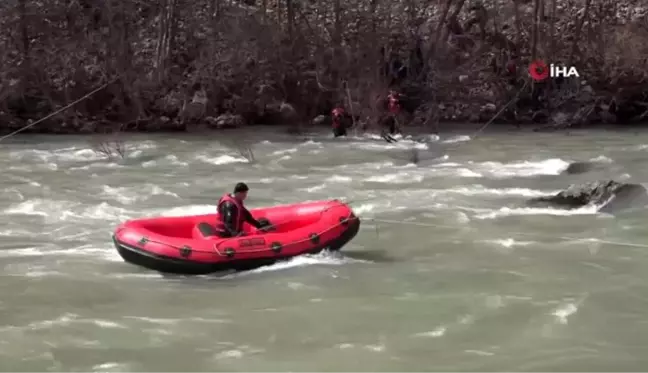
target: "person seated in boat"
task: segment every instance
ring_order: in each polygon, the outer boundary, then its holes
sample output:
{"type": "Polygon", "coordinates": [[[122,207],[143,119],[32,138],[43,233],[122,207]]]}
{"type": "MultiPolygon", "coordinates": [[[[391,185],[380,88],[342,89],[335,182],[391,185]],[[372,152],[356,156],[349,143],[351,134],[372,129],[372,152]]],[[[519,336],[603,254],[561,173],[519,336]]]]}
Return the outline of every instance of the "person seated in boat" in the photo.
{"type": "Polygon", "coordinates": [[[244,206],[243,201],[247,198],[247,194],[249,189],[245,183],[237,183],[232,194],[227,193],[219,199],[217,209],[220,222],[216,225],[216,232],[219,237],[226,238],[244,235],[243,227],[245,222],[259,229],[267,228],[267,225],[255,219],[249,211],[244,206]]]}

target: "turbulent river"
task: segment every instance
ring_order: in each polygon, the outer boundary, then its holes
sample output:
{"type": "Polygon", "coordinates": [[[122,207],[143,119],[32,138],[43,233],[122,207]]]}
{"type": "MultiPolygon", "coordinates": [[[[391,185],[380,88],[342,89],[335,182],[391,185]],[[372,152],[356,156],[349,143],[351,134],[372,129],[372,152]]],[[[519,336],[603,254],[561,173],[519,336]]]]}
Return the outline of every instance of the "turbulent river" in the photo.
{"type": "Polygon", "coordinates": [[[136,136],[129,139],[127,159],[112,161],[92,152],[85,137],[16,136],[0,143],[1,190],[0,197],[0,368],[5,371],[357,371],[469,370],[546,371],[639,371],[648,367],[648,234],[644,209],[615,215],[599,214],[594,207],[568,211],[524,207],[525,199],[554,192],[571,184],[606,178],[641,183],[648,182],[648,133],[482,134],[476,137],[448,135],[430,139],[427,145],[403,141],[393,144],[357,138],[336,142],[322,134],[303,141],[259,131],[244,136],[252,141],[256,162],[249,162],[226,144],[234,133],[214,133],[207,136],[136,136]],[[121,221],[144,216],[211,213],[218,198],[240,180],[250,185],[249,207],[331,198],[347,200],[363,220],[360,232],[340,253],[308,256],[246,272],[182,278],[165,276],[123,262],[112,245],[110,234],[121,221]],[[597,160],[602,166],[588,174],[562,175],[570,161],[597,160]],[[428,146],[420,153],[433,155],[418,165],[408,164],[408,148],[428,146]]]}

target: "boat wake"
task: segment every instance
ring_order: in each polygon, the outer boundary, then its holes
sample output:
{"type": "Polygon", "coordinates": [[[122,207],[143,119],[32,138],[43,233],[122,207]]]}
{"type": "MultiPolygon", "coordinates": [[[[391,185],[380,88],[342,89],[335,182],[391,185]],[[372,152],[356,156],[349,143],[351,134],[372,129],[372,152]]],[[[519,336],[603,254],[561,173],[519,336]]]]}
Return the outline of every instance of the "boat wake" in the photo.
{"type": "Polygon", "coordinates": [[[222,276],[218,276],[219,279],[233,279],[270,272],[282,271],[290,269],[314,266],[338,266],[350,264],[367,263],[372,263],[368,260],[350,258],[341,252],[323,251],[317,254],[308,254],[292,258],[266,266],[247,271],[243,271],[229,274],[222,276]]]}
{"type": "MultiPolygon", "coordinates": [[[[265,140],[255,145],[259,161],[254,164],[220,146],[194,147],[183,146],[177,151],[160,153],[161,144],[150,140],[135,144],[127,162],[107,160],[76,144],[60,147],[10,148],[6,176],[9,182],[2,191],[5,195],[0,201],[0,208],[7,220],[0,231],[0,256],[9,258],[59,255],[63,257],[90,256],[111,262],[120,261],[107,239],[104,246],[96,242],[98,232],[109,230],[122,221],[144,216],[182,216],[214,213],[217,196],[237,179],[246,180],[254,191],[250,199],[251,207],[338,198],[351,204],[356,214],[368,220],[391,215],[413,221],[426,219],[465,226],[514,217],[547,216],[563,217],[601,215],[598,205],[571,209],[526,207],[523,202],[530,198],[550,195],[565,185],[559,179],[571,161],[547,154],[546,158],[496,160],[475,156],[458,155],[456,151],[431,160],[424,166],[394,162],[394,155],[372,150],[409,149],[436,144],[476,141],[467,136],[411,138],[400,138],[397,143],[388,144],[368,135],[337,142],[315,137],[302,143],[280,144],[265,140]],[[43,233],[42,225],[47,226],[49,241],[34,238],[43,233]],[[214,168],[227,173],[228,177],[214,177],[214,168]],[[332,157],[321,157],[322,152],[329,152],[332,157]],[[340,164],[329,160],[339,156],[340,164]]],[[[312,265],[339,265],[363,261],[336,252],[303,256],[233,276],[240,276],[312,265]]],[[[613,159],[604,155],[588,158],[613,163],[613,159]]]]}

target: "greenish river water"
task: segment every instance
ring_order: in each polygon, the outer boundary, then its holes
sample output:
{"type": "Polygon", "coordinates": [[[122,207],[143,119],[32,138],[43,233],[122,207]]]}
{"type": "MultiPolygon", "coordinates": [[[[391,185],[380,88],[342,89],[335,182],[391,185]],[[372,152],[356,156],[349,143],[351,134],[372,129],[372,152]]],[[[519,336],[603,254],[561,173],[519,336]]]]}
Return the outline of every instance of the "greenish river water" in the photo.
{"type": "Polygon", "coordinates": [[[648,182],[648,133],[484,134],[475,139],[455,135],[432,139],[427,146],[440,158],[427,160],[417,167],[406,162],[407,149],[425,145],[404,141],[392,145],[360,138],[336,142],[322,135],[303,142],[259,130],[245,135],[252,143],[257,162],[251,164],[226,146],[226,132],[199,137],[134,136],[128,140],[128,158],[115,162],[96,155],[83,137],[14,137],[0,144],[1,185],[0,202],[0,368],[5,371],[435,371],[641,371],[648,367],[648,246],[645,209],[614,215],[599,214],[594,207],[568,211],[526,208],[522,203],[530,197],[552,193],[571,184],[605,178],[642,183],[648,182]],[[145,216],[211,212],[218,198],[240,180],[250,184],[249,207],[334,198],[348,200],[364,221],[359,235],[338,254],[322,253],[242,273],[184,278],[164,276],[123,262],[110,242],[111,231],[123,220],[145,216]],[[560,175],[570,161],[597,160],[601,168],[579,175],[560,175]]]}

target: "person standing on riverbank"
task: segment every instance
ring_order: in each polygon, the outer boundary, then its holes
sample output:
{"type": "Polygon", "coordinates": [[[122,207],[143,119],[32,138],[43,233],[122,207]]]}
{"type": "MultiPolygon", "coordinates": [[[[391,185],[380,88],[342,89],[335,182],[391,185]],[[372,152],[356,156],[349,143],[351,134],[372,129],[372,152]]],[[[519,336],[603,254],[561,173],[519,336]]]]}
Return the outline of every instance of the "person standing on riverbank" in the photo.
{"type": "Polygon", "coordinates": [[[350,120],[348,115],[341,104],[335,107],[331,112],[332,122],[332,128],[333,134],[335,138],[347,135],[347,131],[351,126],[350,120]]]}
{"type": "Polygon", "coordinates": [[[401,133],[400,119],[402,108],[401,99],[401,95],[394,90],[390,90],[386,102],[387,114],[386,118],[382,121],[383,129],[381,132],[381,136],[388,142],[392,142],[396,141],[392,136],[401,133]]]}

